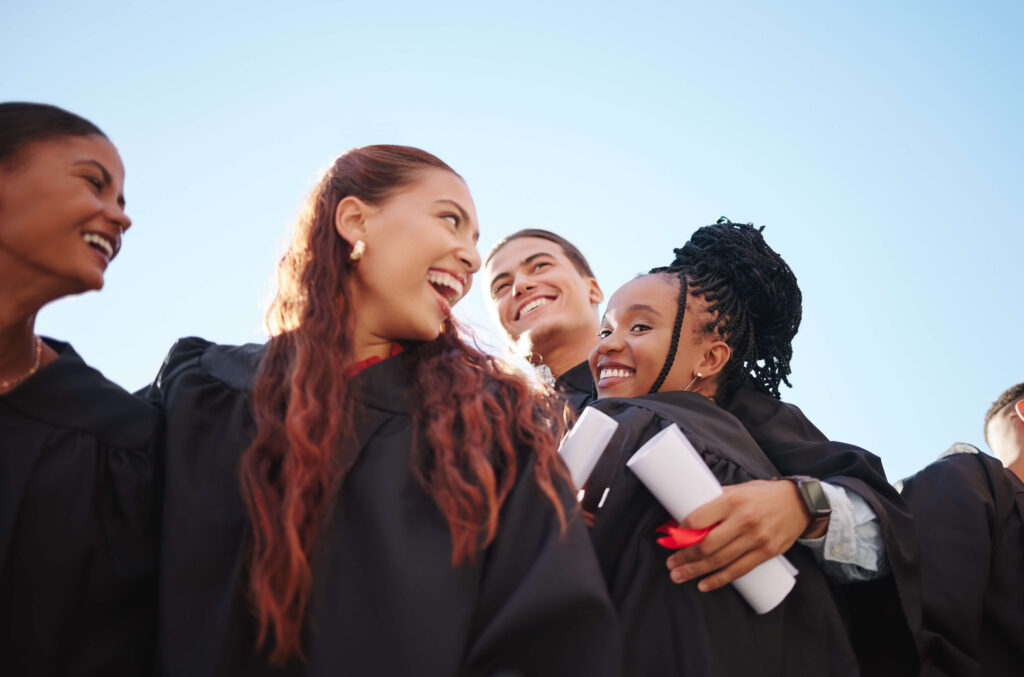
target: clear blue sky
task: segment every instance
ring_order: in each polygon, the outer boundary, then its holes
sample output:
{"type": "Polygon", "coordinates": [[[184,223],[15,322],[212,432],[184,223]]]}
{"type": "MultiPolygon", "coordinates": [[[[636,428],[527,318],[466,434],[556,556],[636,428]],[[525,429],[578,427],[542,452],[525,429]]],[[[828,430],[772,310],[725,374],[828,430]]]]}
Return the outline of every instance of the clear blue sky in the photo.
{"type": "MultiPolygon", "coordinates": [[[[0,19],[0,99],[54,102],[94,120],[116,142],[126,163],[128,211],[135,223],[101,293],[61,301],[41,313],[39,331],[72,341],[86,359],[129,389],[148,382],[174,338],[194,334],[225,342],[262,340],[262,312],[272,290],[272,271],[300,205],[322,168],[346,148],[381,142],[417,145],[438,154],[468,179],[482,222],[482,250],[513,229],[535,226],[556,230],[582,246],[608,294],[636,273],[667,261],[694,229],[722,215],[767,226],[766,237],[795,269],[804,292],[804,321],[796,342],[792,390],[783,392],[830,436],[866,447],[882,457],[892,480],[923,467],[954,440],[984,445],[981,417],[1001,390],[1024,379],[1019,261],[1024,242],[1020,203],[1023,173],[1024,5],[1012,2],[810,2],[350,3],[109,3],[6,2],[0,19]]],[[[488,325],[478,284],[460,310],[463,317],[488,325]]]]}

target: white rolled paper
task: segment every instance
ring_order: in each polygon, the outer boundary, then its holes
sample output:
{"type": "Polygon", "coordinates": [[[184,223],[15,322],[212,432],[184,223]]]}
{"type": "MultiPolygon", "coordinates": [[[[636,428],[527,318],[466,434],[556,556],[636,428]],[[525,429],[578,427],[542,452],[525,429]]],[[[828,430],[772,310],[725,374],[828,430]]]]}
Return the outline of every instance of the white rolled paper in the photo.
{"type": "Polygon", "coordinates": [[[575,424],[562,441],[559,452],[570,471],[574,483],[577,488],[582,488],[609,442],[618,426],[618,422],[597,409],[588,406],[583,412],[575,424]]]}
{"type": "MultiPolygon", "coordinates": [[[[643,445],[626,464],[677,522],[681,522],[694,510],[722,494],[721,486],[688,439],[676,425],[672,424],[643,445]]],[[[781,555],[761,564],[732,583],[740,594],[758,614],[764,614],[776,607],[788,594],[795,584],[795,568],[781,555]]]]}

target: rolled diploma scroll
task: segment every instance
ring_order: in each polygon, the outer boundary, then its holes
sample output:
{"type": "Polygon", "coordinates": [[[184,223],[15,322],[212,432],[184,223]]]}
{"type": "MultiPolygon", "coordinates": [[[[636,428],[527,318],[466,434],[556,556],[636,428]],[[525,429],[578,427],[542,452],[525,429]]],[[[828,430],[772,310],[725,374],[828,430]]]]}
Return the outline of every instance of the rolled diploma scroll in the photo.
{"type": "MultiPolygon", "coordinates": [[[[695,509],[723,494],[721,486],[688,439],[676,425],[672,424],[644,444],[628,461],[627,465],[638,477],[676,521],[681,522],[695,509]]],[[[731,583],[758,614],[767,613],[780,603],[794,586],[796,569],[781,555],[759,565],[731,583]]]]}
{"type": "Polygon", "coordinates": [[[582,488],[617,428],[618,422],[597,409],[588,406],[583,412],[573,427],[565,437],[560,447],[559,452],[570,471],[574,483],[577,488],[582,488]]]}

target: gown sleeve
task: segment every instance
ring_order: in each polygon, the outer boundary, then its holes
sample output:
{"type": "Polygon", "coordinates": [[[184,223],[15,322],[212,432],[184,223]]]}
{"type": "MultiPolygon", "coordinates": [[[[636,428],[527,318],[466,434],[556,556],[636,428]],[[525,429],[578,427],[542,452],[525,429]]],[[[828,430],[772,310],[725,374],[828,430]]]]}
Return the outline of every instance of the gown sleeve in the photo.
{"type": "Polygon", "coordinates": [[[533,479],[532,457],[519,472],[519,477],[502,510],[502,522],[495,542],[488,548],[463,674],[467,676],[510,676],[619,675],[621,657],[617,621],[580,512],[566,484],[559,493],[569,522],[564,533],[549,501],[533,479]]]}
{"type": "Polygon", "coordinates": [[[1022,536],[1020,510],[1015,501],[1014,484],[1024,491],[996,459],[977,453],[956,453],[940,459],[906,481],[903,494],[915,514],[923,554],[921,575],[924,592],[924,675],[954,675],[959,677],[1020,674],[1024,652],[1024,540],[1022,536]]]}
{"type": "Polygon", "coordinates": [[[781,475],[808,475],[853,492],[862,498],[877,516],[890,573],[880,578],[834,586],[850,628],[851,638],[865,674],[917,675],[921,643],[921,585],[919,577],[920,556],[914,520],[905,502],[888,480],[879,457],[854,445],[829,440],[797,407],[745,386],[738,390],[726,409],[740,420],[781,475]]]}

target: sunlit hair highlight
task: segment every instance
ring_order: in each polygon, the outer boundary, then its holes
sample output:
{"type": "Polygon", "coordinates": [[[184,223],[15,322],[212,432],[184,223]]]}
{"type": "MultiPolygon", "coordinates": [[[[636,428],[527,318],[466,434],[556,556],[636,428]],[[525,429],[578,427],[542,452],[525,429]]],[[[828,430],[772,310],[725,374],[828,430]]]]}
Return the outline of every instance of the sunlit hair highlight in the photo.
{"type": "MultiPolygon", "coordinates": [[[[252,403],[257,433],[240,461],[241,487],[251,520],[252,544],[249,555],[248,586],[258,625],[258,643],[261,647],[272,634],[271,661],[279,665],[301,655],[302,623],[312,584],[312,552],[335,495],[356,459],[355,435],[356,403],[344,371],[355,360],[352,333],[356,318],[349,286],[351,246],[334,229],[335,210],[342,199],[352,195],[370,204],[381,204],[428,169],[453,170],[435,156],[411,147],[378,145],[354,149],[339,157],[312,192],[296,227],[292,241],[278,268],[278,290],[267,316],[272,335],[258,369],[252,403]]],[[[514,481],[520,461],[516,454],[517,445],[531,446],[536,455],[535,479],[564,524],[565,514],[555,486],[566,475],[556,460],[557,420],[552,403],[534,399],[526,382],[460,339],[456,323],[447,320],[438,339],[406,350],[415,394],[412,414],[416,424],[416,441],[410,454],[411,470],[448,520],[453,543],[452,564],[465,562],[495,537],[500,508],[514,481]]]]}

